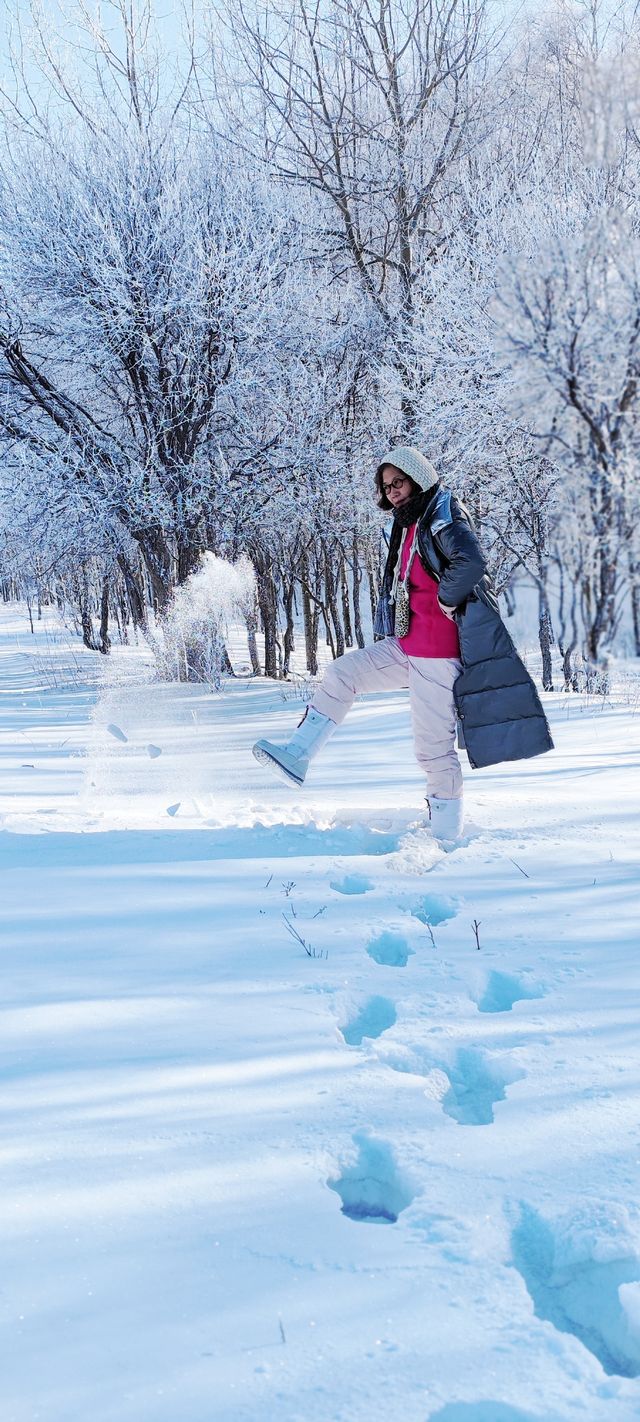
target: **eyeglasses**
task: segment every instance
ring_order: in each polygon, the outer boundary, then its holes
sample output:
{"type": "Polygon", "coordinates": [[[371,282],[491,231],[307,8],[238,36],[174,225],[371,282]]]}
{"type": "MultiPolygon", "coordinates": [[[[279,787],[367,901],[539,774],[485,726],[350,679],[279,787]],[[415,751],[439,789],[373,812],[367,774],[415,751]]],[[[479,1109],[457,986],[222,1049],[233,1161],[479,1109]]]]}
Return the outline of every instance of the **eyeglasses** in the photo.
{"type": "Polygon", "coordinates": [[[400,489],[407,480],[407,475],[396,476],[388,485],[383,482],[382,486],[384,494],[387,495],[391,489],[400,489]]]}

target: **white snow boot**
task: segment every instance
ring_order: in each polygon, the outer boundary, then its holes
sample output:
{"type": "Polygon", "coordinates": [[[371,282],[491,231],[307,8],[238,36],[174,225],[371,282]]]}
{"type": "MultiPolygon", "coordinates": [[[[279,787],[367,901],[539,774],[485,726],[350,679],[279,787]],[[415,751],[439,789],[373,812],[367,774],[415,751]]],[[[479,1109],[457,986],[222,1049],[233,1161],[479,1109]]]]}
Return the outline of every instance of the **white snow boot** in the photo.
{"type": "Polygon", "coordinates": [[[335,730],[337,723],[309,706],[302,720],[286,746],[279,746],[266,740],[258,740],[253,747],[253,754],[259,762],[269,767],[290,783],[300,786],[304,783],[310,760],[315,757],[335,730]]]}
{"type": "Polygon", "coordinates": [[[443,849],[448,850],[455,846],[461,836],[463,827],[463,798],[449,799],[432,797],[427,799],[427,804],[429,809],[430,825],[433,837],[443,849]]]}

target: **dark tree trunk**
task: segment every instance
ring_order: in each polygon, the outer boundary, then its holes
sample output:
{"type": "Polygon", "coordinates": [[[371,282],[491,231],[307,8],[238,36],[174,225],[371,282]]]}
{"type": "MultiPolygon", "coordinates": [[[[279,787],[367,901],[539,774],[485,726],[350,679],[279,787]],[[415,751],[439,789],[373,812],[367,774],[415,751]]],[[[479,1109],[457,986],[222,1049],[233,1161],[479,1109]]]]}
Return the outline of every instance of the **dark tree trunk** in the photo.
{"type": "Polygon", "coordinates": [[[277,596],[272,567],[272,565],[262,556],[253,558],[256,569],[258,603],[264,636],[264,675],[276,679],[278,675],[277,642],[277,596]]]}
{"type": "Polygon", "coordinates": [[[552,661],[551,650],[553,643],[553,632],[550,611],[546,594],[543,586],[539,584],[538,590],[539,594],[539,641],[542,659],[542,682],[544,690],[553,691],[552,661]]]}
{"type": "Polygon", "coordinates": [[[344,629],[344,639],[347,647],[352,647],[354,641],[352,628],[347,567],[344,555],[341,555],[340,566],[340,581],[342,613],[342,618],[344,629]]]}
{"type": "Polygon", "coordinates": [[[309,674],[315,677],[318,673],[318,635],[319,615],[317,605],[312,598],[309,590],[310,570],[308,558],[306,554],[301,558],[299,575],[302,589],[306,665],[309,674]]]}
{"type": "Polygon", "coordinates": [[[129,642],[127,608],[121,594],[114,609],[114,614],[118,631],[119,642],[127,646],[129,642]]]}
{"type": "Polygon", "coordinates": [[[367,570],[372,623],[375,621],[375,616],[379,599],[379,581],[377,571],[374,564],[373,556],[370,555],[367,560],[367,570]]]}
{"type": "MultiPolygon", "coordinates": [[[[631,610],[634,641],[634,653],[636,657],[640,656],[640,565],[635,554],[630,548],[628,558],[630,593],[631,610]]],[[[633,531],[629,532],[629,544],[633,536],[633,531]]]]}
{"type": "Polygon", "coordinates": [[[587,635],[586,642],[589,659],[597,664],[602,645],[610,641],[615,631],[616,622],[615,609],[615,597],[617,581],[617,571],[615,565],[610,562],[606,550],[601,550],[601,560],[594,597],[591,588],[587,603],[589,607],[593,607],[593,615],[589,620],[586,627],[587,635]]]}
{"type": "Polygon", "coordinates": [[[631,601],[634,641],[634,655],[640,658],[640,582],[636,576],[632,584],[631,591],[631,601]]]}
{"type": "Polygon", "coordinates": [[[246,615],[246,620],[248,647],[251,663],[253,676],[261,676],[261,667],[258,650],[256,634],[257,630],[257,604],[254,604],[246,615]]]}
{"type": "Polygon", "coordinates": [[[354,532],[353,542],[352,587],[355,638],[358,648],[364,648],[365,642],[362,626],[361,617],[360,592],[361,574],[357,536],[354,532]]]}
{"type": "Polygon", "coordinates": [[[86,567],[82,566],[79,575],[74,578],[76,599],[79,617],[83,643],[89,650],[99,650],[96,643],[89,602],[89,594],[88,577],[86,567]]]}
{"type": "Polygon", "coordinates": [[[232,665],[226,645],[221,637],[219,654],[220,658],[220,672],[224,675],[235,677],[235,673],[232,665]]]}
{"type": "Polygon", "coordinates": [[[515,595],[511,584],[507,582],[502,590],[506,605],[507,615],[510,617],[514,615],[516,607],[515,595]]]}
{"type": "Polygon", "coordinates": [[[584,581],[588,586],[583,601],[584,624],[586,631],[586,651],[589,662],[597,663],[603,646],[611,642],[616,631],[616,596],[618,580],[617,573],[621,512],[619,500],[614,495],[611,482],[611,469],[598,467],[595,471],[590,493],[596,542],[596,560],[593,574],[587,571],[584,581]]]}
{"type": "Polygon", "coordinates": [[[305,652],[307,669],[310,675],[314,676],[318,675],[318,636],[319,620],[317,606],[313,603],[306,587],[303,587],[303,612],[305,639],[305,652]]]}
{"type": "Polygon", "coordinates": [[[134,628],[146,629],[146,609],[141,581],[138,575],[124,554],[120,553],[117,558],[117,562],[124,581],[134,628]]]}
{"type": "Polygon", "coordinates": [[[573,683],[572,658],[575,649],[571,647],[567,647],[562,653],[564,691],[568,692],[576,689],[573,683]]]}
{"type": "Polygon", "coordinates": [[[99,650],[98,644],[96,643],[91,615],[84,605],[80,611],[83,644],[90,650],[95,651],[99,650]]]}
{"type": "Polygon", "coordinates": [[[335,641],[331,635],[328,618],[326,619],[328,639],[331,646],[334,658],[343,655],[345,650],[345,641],[344,630],[338,606],[336,580],[331,566],[331,562],[327,548],[325,546],[324,561],[325,604],[329,611],[335,634],[335,641]]]}
{"type": "Polygon", "coordinates": [[[109,635],[109,578],[105,577],[102,584],[101,597],[100,636],[100,651],[106,655],[110,651],[111,643],[109,635]]]}
{"type": "Polygon", "coordinates": [[[285,584],[285,590],[283,600],[286,619],[286,623],[283,641],[283,659],[282,674],[284,678],[288,677],[290,669],[291,656],[295,646],[294,623],[293,618],[295,585],[293,580],[285,584]]]}
{"type": "Polygon", "coordinates": [[[558,647],[563,659],[563,669],[564,691],[569,692],[576,689],[572,664],[572,659],[578,644],[577,611],[578,590],[574,579],[570,585],[570,604],[568,610],[566,603],[566,582],[564,569],[561,557],[557,556],[555,560],[558,571],[560,588],[560,603],[559,610],[560,630],[558,638],[558,647]]]}
{"type": "Polygon", "coordinates": [[[324,619],[326,638],[325,636],[326,644],[330,650],[332,658],[335,660],[337,655],[336,648],[329,619],[325,605],[321,603],[320,610],[324,619]]]}
{"type": "Polygon", "coordinates": [[[190,537],[188,533],[181,538],[178,544],[177,555],[177,584],[182,585],[198,568],[201,562],[203,551],[201,543],[196,537],[195,532],[192,532],[190,537]]]}
{"type": "Polygon", "coordinates": [[[155,528],[140,537],[139,543],[150,583],[153,608],[156,613],[162,613],[166,608],[170,598],[174,580],[174,562],[163,531],[155,528]]]}

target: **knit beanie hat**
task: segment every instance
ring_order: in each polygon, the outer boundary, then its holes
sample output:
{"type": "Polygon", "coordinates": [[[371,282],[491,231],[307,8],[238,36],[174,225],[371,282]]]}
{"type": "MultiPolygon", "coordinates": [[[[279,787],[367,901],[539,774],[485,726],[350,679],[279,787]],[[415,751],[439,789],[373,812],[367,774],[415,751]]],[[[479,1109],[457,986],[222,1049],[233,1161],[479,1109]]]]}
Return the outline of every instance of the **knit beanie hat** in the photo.
{"type": "Polygon", "coordinates": [[[391,449],[380,462],[376,475],[380,476],[382,468],[388,465],[392,465],[411,478],[420,489],[425,491],[433,487],[438,481],[438,475],[434,466],[417,448],[409,446],[398,446],[391,449]]]}

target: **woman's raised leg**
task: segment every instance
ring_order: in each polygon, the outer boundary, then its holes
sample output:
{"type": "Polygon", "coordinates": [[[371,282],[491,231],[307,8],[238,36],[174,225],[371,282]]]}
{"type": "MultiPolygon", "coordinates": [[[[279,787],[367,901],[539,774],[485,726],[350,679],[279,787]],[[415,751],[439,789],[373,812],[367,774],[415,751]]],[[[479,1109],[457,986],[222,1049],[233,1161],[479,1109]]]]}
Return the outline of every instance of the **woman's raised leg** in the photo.
{"type": "Polygon", "coordinates": [[[289,741],[283,747],[262,739],[252,747],[255,757],[291,783],[302,785],[310,762],[344,719],[356,696],[369,691],[402,689],[409,686],[409,660],[394,638],[387,638],[366,648],[348,652],[329,665],[307,711],[289,741]]]}

